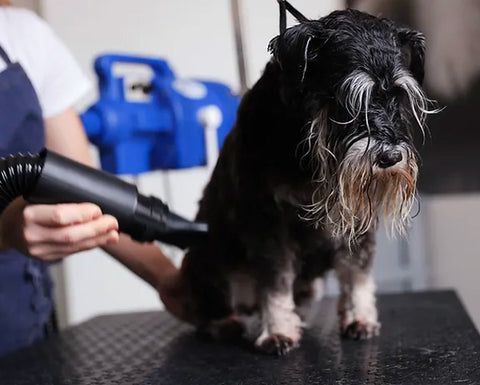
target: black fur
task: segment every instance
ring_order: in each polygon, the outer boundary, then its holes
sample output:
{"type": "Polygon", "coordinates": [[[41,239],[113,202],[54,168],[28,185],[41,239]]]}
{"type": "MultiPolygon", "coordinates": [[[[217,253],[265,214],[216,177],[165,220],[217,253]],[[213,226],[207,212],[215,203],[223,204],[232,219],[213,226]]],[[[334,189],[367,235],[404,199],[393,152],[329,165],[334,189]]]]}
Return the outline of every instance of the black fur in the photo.
{"type": "MultiPolygon", "coordinates": [[[[302,205],[309,205],[319,187],[306,138],[312,121],[321,109],[328,108],[330,118],[340,121],[352,120],[341,97],[340,85],[352,71],[361,70],[375,81],[367,117],[370,128],[364,119],[358,118],[350,124],[329,124],[327,143],[340,161],[354,143],[363,138],[374,138],[378,146],[369,150],[372,170],[382,152],[402,143],[413,151],[410,130],[412,118],[406,93],[394,84],[398,71],[405,70],[420,83],[423,79],[423,36],[417,32],[399,28],[391,22],[356,11],[335,11],[322,19],[304,22],[288,29],[269,43],[272,58],[260,79],[244,97],[239,108],[236,124],[226,139],[210,182],[205,190],[197,218],[209,224],[210,242],[187,252],[182,269],[190,285],[196,325],[208,330],[214,320],[224,319],[236,313],[249,315],[258,308],[264,321],[269,293],[285,293],[294,289],[296,304],[311,297],[311,282],[335,265],[335,260],[340,258],[359,271],[369,272],[374,251],[374,228],[357,236],[353,243],[344,237],[333,237],[328,225],[321,218],[313,223],[302,218],[306,214],[302,205]],[[229,282],[231,275],[238,272],[245,273],[256,281],[257,304],[253,307],[241,303],[234,309],[231,304],[229,282]],[[284,272],[293,268],[296,277],[292,288],[286,280],[284,272]]],[[[259,347],[283,355],[286,343],[290,347],[297,343],[287,336],[274,335],[259,347]]],[[[330,175],[335,179],[336,160],[320,166],[332,168],[330,175]]],[[[365,336],[364,329],[353,337],[365,336]]]]}

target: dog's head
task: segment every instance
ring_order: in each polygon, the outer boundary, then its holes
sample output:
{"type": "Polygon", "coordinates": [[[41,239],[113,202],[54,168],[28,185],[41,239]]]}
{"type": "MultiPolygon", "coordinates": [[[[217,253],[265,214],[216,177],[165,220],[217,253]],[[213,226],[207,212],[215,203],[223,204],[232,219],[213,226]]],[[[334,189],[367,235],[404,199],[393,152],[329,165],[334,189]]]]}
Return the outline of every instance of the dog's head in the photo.
{"type": "Polygon", "coordinates": [[[307,161],[312,169],[316,192],[311,206],[306,209],[315,219],[329,225],[335,235],[348,237],[353,239],[375,225],[379,216],[389,217],[393,230],[404,232],[414,199],[417,174],[417,157],[412,138],[412,129],[417,125],[423,132],[426,113],[432,112],[421,87],[424,75],[424,36],[419,32],[399,27],[391,21],[374,17],[357,10],[338,11],[318,20],[306,21],[288,29],[271,41],[269,47],[274,61],[281,69],[282,97],[286,105],[295,105],[305,122],[305,140],[299,146],[303,162],[307,161]]]}

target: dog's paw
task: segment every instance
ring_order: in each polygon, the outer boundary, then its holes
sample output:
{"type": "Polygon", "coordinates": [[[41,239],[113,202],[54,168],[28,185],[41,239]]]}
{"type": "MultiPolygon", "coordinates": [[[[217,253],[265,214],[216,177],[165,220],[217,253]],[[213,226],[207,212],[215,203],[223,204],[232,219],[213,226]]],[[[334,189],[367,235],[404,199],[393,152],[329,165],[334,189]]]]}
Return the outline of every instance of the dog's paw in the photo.
{"type": "Polygon", "coordinates": [[[290,338],[281,334],[273,334],[263,338],[259,338],[255,344],[258,349],[266,353],[281,356],[285,355],[294,348],[298,346],[298,342],[295,342],[290,338]]]}
{"type": "Polygon", "coordinates": [[[362,340],[369,339],[373,337],[378,336],[380,331],[380,323],[373,321],[367,321],[355,320],[347,324],[341,324],[341,333],[342,337],[350,339],[358,340],[362,340]]]}

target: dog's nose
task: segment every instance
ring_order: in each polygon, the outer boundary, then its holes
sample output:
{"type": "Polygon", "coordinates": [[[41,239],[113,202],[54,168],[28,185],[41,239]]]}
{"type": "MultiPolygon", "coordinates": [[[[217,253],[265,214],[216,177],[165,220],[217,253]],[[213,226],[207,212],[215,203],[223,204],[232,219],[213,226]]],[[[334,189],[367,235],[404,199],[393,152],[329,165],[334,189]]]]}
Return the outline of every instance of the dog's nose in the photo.
{"type": "Polygon", "coordinates": [[[396,164],[401,161],[403,157],[401,151],[393,150],[395,151],[385,151],[381,153],[378,157],[377,162],[378,166],[382,168],[387,168],[392,166],[396,164]]]}

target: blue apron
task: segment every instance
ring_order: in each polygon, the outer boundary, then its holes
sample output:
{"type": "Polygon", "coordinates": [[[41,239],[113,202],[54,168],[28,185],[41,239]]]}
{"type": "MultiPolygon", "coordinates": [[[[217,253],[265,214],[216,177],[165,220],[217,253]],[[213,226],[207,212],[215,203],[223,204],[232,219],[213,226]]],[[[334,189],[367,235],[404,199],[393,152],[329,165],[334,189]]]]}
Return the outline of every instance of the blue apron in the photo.
{"type": "MultiPolygon", "coordinates": [[[[52,284],[48,270],[48,264],[28,257],[15,250],[8,250],[0,254],[0,356],[44,338],[53,313],[52,284]]],[[[0,46],[0,57],[5,61],[7,68],[0,75],[0,156],[22,152],[36,153],[44,147],[45,143],[44,125],[41,108],[35,91],[28,77],[19,63],[12,63],[4,50],[0,46]]]]}

